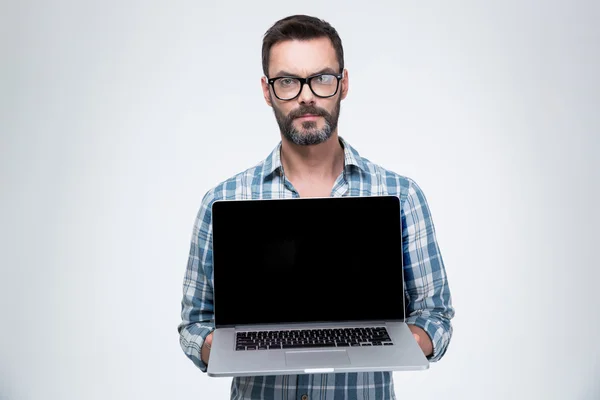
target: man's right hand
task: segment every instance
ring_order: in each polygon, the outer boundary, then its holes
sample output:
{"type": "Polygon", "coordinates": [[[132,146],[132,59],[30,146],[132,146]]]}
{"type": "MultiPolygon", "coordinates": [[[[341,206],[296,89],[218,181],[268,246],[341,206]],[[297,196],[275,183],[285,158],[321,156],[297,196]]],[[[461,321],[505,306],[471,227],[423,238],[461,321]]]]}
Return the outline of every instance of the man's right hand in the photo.
{"type": "Polygon", "coordinates": [[[213,335],[212,331],[206,338],[203,344],[201,351],[201,357],[202,361],[206,364],[208,364],[210,356],[210,348],[212,344],[213,335]]]}

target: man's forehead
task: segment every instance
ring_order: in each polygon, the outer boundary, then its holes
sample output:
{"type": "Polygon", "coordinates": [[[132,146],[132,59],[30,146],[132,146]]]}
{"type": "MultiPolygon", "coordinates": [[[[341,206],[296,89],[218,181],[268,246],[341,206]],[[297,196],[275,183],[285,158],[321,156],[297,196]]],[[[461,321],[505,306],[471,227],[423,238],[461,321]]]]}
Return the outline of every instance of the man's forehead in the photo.
{"type": "Polygon", "coordinates": [[[321,72],[328,69],[332,72],[337,71],[339,67],[336,53],[331,42],[327,37],[322,38],[305,40],[290,40],[277,43],[271,49],[269,64],[269,71],[271,76],[277,75],[283,71],[299,76],[308,75],[321,72]]]}

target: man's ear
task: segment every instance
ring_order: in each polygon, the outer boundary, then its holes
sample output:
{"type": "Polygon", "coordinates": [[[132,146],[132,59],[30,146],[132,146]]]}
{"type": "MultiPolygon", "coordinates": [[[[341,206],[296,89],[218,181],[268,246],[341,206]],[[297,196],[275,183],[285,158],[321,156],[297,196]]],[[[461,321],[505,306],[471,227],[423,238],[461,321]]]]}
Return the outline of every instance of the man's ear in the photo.
{"type": "Polygon", "coordinates": [[[261,79],[261,85],[263,93],[264,98],[268,106],[272,107],[272,105],[270,93],[270,88],[266,77],[263,76],[261,79]]]}
{"type": "Polygon", "coordinates": [[[347,95],[349,87],[349,82],[348,73],[347,69],[344,69],[341,84],[341,99],[345,99],[347,95]]]}

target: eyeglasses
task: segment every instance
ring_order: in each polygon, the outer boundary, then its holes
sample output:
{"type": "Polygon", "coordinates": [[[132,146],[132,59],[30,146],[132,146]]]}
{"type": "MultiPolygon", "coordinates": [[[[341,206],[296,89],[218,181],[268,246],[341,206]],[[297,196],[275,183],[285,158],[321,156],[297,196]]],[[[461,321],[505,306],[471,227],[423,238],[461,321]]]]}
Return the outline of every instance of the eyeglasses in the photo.
{"type": "Polygon", "coordinates": [[[303,78],[288,76],[277,77],[268,79],[268,83],[272,86],[275,96],[281,100],[291,100],[297,97],[302,91],[304,84],[308,85],[314,95],[321,98],[326,98],[334,96],[337,92],[339,87],[339,82],[342,78],[344,74],[339,74],[323,73],[303,78]]]}

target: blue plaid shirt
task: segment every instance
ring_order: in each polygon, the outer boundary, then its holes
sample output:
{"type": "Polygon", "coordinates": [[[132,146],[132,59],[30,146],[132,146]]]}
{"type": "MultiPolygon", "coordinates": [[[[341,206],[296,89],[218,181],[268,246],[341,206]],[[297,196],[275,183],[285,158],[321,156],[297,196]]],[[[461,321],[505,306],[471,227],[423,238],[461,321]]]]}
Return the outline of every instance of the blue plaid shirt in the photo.
{"type": "MultiPolygon", "coordinates": [[[[419,326],[427,332],[433,343],[433,354],[429,357],[430,363],[439,360],[445,353],[452,334],[451,319],[454,315],[449,288],[429,209],[424,194],[414,181],[387,170],[362,157],[344,139],[338,138],[344,148],[345,162],[343,173],[337,178],[330,196],[351,196],[394,195],[400,197],[404,247],[405,291],[407,310],[407,323],[419,326]]],[[[181,347],[185,353],[201,371],[206,372],[207,366],[201,359],[201,349],[206,336],[214,329],[213,314],[213,282],[211,206],[215,200],[289,198],[300,196],[284,175],[280,155],[281,141],[268,157],[261,163],[221,183],[207,192],[204,197],[194,225],[188,263],[183,286],[182,321],[178,328],[181,347]]],[[[233,378],[231,389],[231,399],[318,399],[322,400],[353,399],[395,399],[392,372],[359,373],[265,376],[233,378]]]]}

